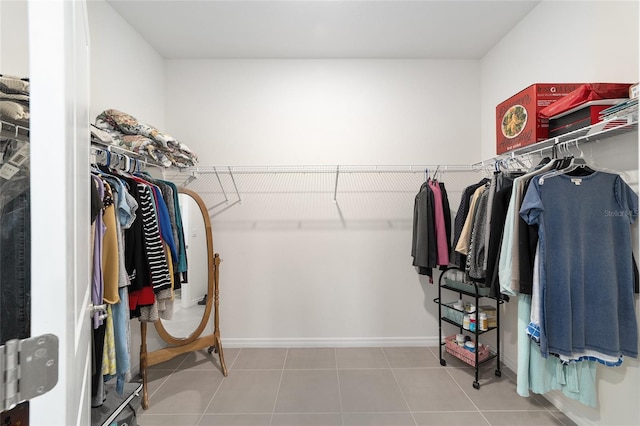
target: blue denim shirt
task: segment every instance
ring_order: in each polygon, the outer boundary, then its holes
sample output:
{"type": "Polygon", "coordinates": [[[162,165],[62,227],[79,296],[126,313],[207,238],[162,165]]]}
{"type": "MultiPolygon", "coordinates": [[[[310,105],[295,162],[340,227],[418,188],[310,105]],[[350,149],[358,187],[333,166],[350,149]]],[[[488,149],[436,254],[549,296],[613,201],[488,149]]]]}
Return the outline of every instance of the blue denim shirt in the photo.
{"type": "Polygon", "coordinates": [[[537,176],[533,179],[523,201],[520,214],[528,224],[539,223],[541,270],[540,285],[542,289],[543,330],[546,339],[541,341],[542,356],[552,353],[569,356],[587,350],[596,351],[613,357],[623,355],[638,357],[638,333],[634,301],[634,279],[633,275],[631,225],[638,217],[638,196],[617,174],[596,172],[587,176],[571,176],[564,174],[545,179],[542,186],[537,176]]]}

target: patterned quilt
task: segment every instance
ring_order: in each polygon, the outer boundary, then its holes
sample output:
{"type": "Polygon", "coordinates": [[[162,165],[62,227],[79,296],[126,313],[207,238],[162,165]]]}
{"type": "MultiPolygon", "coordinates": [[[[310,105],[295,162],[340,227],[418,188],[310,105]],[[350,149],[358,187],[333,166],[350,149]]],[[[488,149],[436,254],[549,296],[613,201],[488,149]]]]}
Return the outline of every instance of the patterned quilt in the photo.
{"type": "Polygon", "coordinates": [[[182,168],[194,166],[197,161],[197,155],[184,144],[179,142],[171,136],[161,132],[153,126],[142,123],[130,115],[114,109],[108,109],[99,114],[96,120],[96,127],[107,132],[113,140],[113,144],[130,150],[144,157],[150,158],[166,167],[176,166],[182,168]]]}

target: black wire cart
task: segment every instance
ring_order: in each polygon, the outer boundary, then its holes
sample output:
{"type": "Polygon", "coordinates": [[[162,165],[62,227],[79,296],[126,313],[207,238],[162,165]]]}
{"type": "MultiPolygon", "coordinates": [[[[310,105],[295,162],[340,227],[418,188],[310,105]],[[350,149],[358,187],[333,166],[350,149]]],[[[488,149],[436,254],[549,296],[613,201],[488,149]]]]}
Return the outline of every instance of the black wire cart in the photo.
{"type": "Polygon", "coordinates": [[[446,361],[443,357],[443,349],[450,354],[475,368],[475,379],[472,386],[476,389],[480,389],[479,376],[479,367],[496,358],[495,376],[501,377],[500,356],[500,304],[505,301],[489,296],[489,289],[482,286],[476,282],[457,279],[452,272],[461,270],[456,267],[450,267],[441,273],[438,283],[438,297],[433,301],[438,304],[439,332],[439,357],[441,366],[446,366],[446,361]],[[466,296],[475,302],[476,317],[480,311],[480,300],[486,298],[495,301],[495,316],[489,316],[487,321],[488,325],[485,330],[480,330],[480,323],[476,322],[475,327],[465,328],[463,318],[466,313],[464,308],[458,309],[451,303],[443,303],[442,294],[443,289],[458,294],[461,300],[466,296]],[[475,338],[476,348],[472,351],[458,345],[454,336],[443,336],[443,322],[459,328],[459,334],[475,338]],[[479,338],[482,334],[496,330],[496,347],[494,351],[479,343],[479,338]]]}

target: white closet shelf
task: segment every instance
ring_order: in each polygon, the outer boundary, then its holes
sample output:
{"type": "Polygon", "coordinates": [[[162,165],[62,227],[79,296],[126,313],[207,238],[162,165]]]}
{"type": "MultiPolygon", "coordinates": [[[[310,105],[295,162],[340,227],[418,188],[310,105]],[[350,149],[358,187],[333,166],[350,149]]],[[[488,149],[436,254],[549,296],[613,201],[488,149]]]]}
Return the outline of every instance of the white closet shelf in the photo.
{"type": "Polygon", "coordinates": [[[565,146],[569,147],[572,144],[579,144],[602,140],[637,130],[638,123],[637,114],[624,114],[571,132],[530,145],[510,151],[506,153],[472,164],[473,167],[482,167],[495,164],[498,161],[525,155],[537,154],[558,147],[565,146]]]}

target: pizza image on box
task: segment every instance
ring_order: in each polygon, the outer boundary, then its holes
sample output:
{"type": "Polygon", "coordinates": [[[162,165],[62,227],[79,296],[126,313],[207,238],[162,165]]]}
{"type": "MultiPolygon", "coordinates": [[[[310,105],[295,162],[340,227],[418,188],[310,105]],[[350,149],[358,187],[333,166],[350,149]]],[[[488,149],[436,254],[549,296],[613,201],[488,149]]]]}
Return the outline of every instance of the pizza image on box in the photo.
{"type": "Polygon", "coordinates": [[[504,136],[510,139],[519,135],[526,126],[527,118],[527,113],[525,107],[521,105],[515,105],[510,108],[507,111],[504,115],[502,121],[502,132],[504,136]]]}

